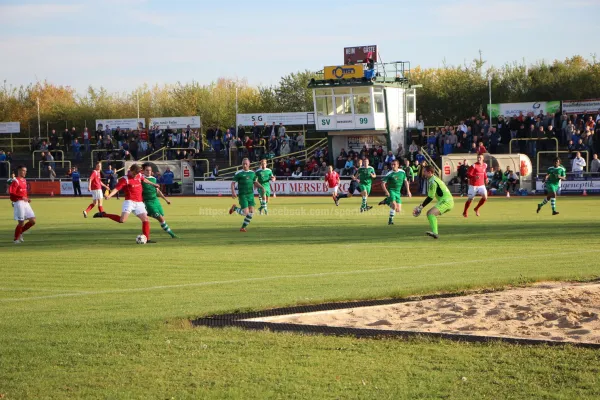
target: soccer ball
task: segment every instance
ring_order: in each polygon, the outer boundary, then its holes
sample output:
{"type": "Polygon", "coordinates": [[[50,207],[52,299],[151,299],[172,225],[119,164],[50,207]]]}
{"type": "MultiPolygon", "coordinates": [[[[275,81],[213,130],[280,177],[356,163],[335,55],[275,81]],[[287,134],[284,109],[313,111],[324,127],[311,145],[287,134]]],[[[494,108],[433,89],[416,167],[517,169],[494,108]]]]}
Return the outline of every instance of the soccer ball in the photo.
{"type": "Polygon", "coordinates": [[[141,234],[136,237],[136,243],[139,244],[146,244],[147,242],[147,237],[145,235],[141,234]]]}

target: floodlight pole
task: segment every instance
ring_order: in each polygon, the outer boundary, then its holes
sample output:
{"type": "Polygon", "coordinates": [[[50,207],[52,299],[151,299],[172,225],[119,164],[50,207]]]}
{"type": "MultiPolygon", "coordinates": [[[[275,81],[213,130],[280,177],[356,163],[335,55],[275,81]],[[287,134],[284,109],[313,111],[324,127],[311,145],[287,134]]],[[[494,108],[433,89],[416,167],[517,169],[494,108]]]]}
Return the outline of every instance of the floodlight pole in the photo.
{"type": "Polygon", "coordinates": [[[491,126],[492,122],[492,78],[491,73],[488,77],[489,91],[489,120],[490,118],[489,123],[491,126]]]}
{"type": "Polygon", "coordinates": [[[37,109],[38,127],[38,137],[41,137],[41,128],[40,111],[40,105],[39,96],[36,101],[37,105],[37,109]]]}
{"type": "Polygon", "coordinates": [[[236,84],[236,90],[235,95],[236,93],[235,102],[235,106],[236,118],[235,125],[237,130],[237,124],[238,106],[238,88],[236,84]]]}

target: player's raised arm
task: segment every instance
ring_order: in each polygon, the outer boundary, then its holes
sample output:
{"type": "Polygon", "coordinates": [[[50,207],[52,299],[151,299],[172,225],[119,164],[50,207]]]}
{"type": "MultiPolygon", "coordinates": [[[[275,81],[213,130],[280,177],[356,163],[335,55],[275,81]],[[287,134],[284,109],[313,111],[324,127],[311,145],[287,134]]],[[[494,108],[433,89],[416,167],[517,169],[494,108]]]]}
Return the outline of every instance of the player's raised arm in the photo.
{"type": "Polygon", "coordinates": [[[159,187],[160,189],[160,185],[157,184],[152,182],[147,179],[145,178],[147,177],[143,177],[142,180],[143,182],[152,186],[158,189],[159,187]]]}
{"type": "Polygon", "coordinates": [[[155,190],[157,191],[158,196],[165,200],[165,201],[169,206],[171,203],[164,195],[160,189],[155,190]]]}

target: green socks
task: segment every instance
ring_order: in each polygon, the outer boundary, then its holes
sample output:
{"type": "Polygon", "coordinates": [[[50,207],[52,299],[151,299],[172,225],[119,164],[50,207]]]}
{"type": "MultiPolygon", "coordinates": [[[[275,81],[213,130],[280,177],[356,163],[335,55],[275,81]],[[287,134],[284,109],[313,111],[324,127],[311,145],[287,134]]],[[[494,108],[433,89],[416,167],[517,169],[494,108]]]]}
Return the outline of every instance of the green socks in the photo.
{"type": "Polygon", "coordinates": [[[175,235],[170,228],[166,222],[165,220],[165,222],[161,224],[161,228],[171,236],[172,238],[176,236],[175,235]]]}
{"type": "Polygon", "coordinates": [[[552,211],[555,212],[556,210],[556,200],[557,199],[553,198],[550,200],[552,211]]]}
{"type": "Polygon", "coordinates": [[[395,215],[395,211],[394,209],[390,209],[389,217],[389,221],[387,222],[392,223],[395,215]]]}
{"type": "Polygon", "coordinates": [[[438,233],[438,228],[437,217],[434,215],[428,215],[427,217],[429,221],[431,229],[432,232],[437,235],[438,233]]]}
{"type": "Polygon", "coordinates": [[[253,215],[252,213],[248,213],[244,219],[243,223],[242,228],[246,228],[250,223],[253,217],[253,215]]]}
{"type": "Polygon", "coordinates": [[[543,202],[538,205],[541,207],[542,207],[548,203],[548,201],[549,200],[545,199],[542,201],[543,202]]]}
{"type": "Polygon", "coordinates": [[[362,197],[362,202],[361,207],[362,209],[366,209],[367,205],[367,197],[365,196],[362,197]]]}

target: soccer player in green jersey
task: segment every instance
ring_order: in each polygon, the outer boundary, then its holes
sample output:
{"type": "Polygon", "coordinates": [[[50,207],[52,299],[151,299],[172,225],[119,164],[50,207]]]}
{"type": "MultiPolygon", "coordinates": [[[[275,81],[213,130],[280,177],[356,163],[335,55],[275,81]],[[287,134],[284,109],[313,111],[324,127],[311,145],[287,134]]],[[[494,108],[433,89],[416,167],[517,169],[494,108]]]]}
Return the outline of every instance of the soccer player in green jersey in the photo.
{"type": "Polygon", "coordinates": [[[427,212],[427,216],[431,229],[431,231],[426,232],[427,235],[435,239],[439,238],[438,229],[437,217],[452,210],[454,203],[452,195],[447,187],[442,180],[435,176],[435,169],[431,166],[426,166],[424,169],[424,175],[427,180],[427,198],[418,206],[414,209],[413,214],[416,217],[420,215],[425,206],[427,206],[435,197],[438,203],[427,212]]]}
{"type": "Polygon", "coordinates": [[[259,208],[259,215],[264,211],[265,215],[269,214],[268,213],[268,203],[270,194],[270,182],[276,180],[276,178],[273,174],[272,170],[267,167],[267,162],[266,158],[260,159],[260,167],[255,172],[257,180],[261,187],[258,192],[259,194],[259,200],[261,204],[259,208]]]}
{"type": "Polygon", "coordinates": [[[547,192],[547,196],[542,203],[538,204],[537,213],[539,213],[543,206],[547,204],[550,200],[552,212],[552,215],[557,215],[560,213],[556,211],[556,197],[558,192],[560,188],[561,180],[566,178],[566,172],[565,168],[561,165],[561,161],[558,157],[554,161],[554,166],[549,168],[547,174],[544,179],[545,184],[547,192]]]}
{"type": "MultiPolygon", "coordinates": [[[[173,238],[179,238],[172,232],[164,217],[164,212],[159,200],[158,196],[164,199],[169,206],[171,203],[159,189],[147,183],[143,182],[142,185],[142,195],[145,206],[147,210],[147,215],[159,221],[161,228],[173,238]]],[[[147,181],[155,184],[157,183],[156,179],[153,175],[152,166],[149,162],[142,165],[144,175],[147,181]]]]}
{"type": "Polygon", "coordinates": [[[399,168],[399,161],[395,159],[392,163],[392,170],[385,175],[382,179],[382,187],[386,195],[386,197],[389,201],[390,211],[389,216],[388,225],[394,225],[393,220],[396,213],[401,211],[401,189],[405,183],[408,197],[412,197],[405,171],[399,168]]]}
{"type": "Polygon", "coordinates": [[[367,201],[369,194],[370,196],[372,182],[376,175],[375,171],[373,167],[369,166],[369,159],[365,158],[362,166],[358,169],[357,173],[359,181],[359,188],[362,197],[362,201],[360,211],[361,212],[370,210],[372,207],[367,205],[367,201]]]}
{"type": "Polygon", "coordinates": [[[235,212],[245,217],[240,232],[246,232],[246,228],[252,220],[253,216],[255,203],[254,198],[254,186],[260,191],[264,188],[257,181],[256,173],[250,169],[250,162],[248,158],[244,158],[242,161],[242,170],[237,171],[233,178],[231,185],[232,198],[239,198],[240,207],[233,204],[229,211],[229,215],[235,212]],[[235,186],[237,182],[239,195],[236,195],[235,186]]]}

